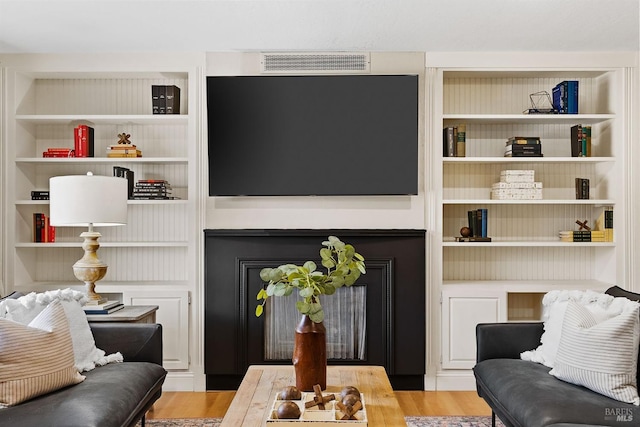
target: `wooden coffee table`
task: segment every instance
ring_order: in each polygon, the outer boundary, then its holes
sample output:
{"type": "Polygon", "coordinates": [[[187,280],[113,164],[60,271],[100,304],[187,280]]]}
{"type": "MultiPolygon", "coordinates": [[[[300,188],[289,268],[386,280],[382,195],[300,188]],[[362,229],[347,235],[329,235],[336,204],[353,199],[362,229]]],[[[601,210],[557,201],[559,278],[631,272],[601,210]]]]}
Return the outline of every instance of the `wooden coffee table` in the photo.
{"type": "MultiPolygon", "coordinates": [[[[221,427],[258,427],[265,426],[271,404],[282,388],[295,384],[293,365],[256,365],[250,366],[222,422],[221,427]]],[[[323,393],[339,393],[344,386],[351,385],[357,387],[364,396],[368,421],[368,427],[375,426],[406,426],[403,413],[399,405],[384,368],[379,366],[327,366],[327,388],[323,393]]]]}

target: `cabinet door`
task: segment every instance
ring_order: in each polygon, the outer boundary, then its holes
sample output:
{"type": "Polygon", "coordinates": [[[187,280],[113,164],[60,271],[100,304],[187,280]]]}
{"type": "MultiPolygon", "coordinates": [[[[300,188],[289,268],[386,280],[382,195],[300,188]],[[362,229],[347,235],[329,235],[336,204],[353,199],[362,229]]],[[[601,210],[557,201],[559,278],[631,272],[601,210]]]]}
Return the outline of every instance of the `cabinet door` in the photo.
{"type": "Polygon", "coordinates": [[[148,291],[123,291],[123,302],[128,305],[155,305],[159,307],[156,313],[156,322],[162,325],[163,331],[163,366],[167,369],[189,369],[189,331],[188,324],[189,292],[176,290],[167,291],[161,290],[150,290],[148,291]]]}
{"type": "Polygon", "coordinates": [[[476,341],[475,330],[477,324],[506,321],[506,293],[498,291],[466,290],[457,289],[453,290],[443,290],[442,295],[442,369],[470,369],[476,364],[476,341]]]}

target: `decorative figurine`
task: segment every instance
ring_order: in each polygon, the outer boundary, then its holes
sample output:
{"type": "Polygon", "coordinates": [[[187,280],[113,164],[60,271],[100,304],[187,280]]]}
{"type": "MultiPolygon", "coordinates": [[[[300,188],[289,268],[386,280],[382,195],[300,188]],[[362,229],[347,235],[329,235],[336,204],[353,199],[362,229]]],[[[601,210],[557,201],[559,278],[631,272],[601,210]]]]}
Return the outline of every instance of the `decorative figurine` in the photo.
{"type": "Polygon", "coordinates": [[[580,227],[579,229],[580,231],[584,229],[588,231],[591,231],[591,228],[588,226],[587,225],[588,220],[585,219],[584,221],[576,220],[576,225],[577,223],[580,227]]]}
{"type": "Polygon", "coordinates": [[[129,139],[131,135],[123,132],[124,133],[118,134],[118,136],[120,139],[118,140],[118,144],[131,144],[131,142],[129,139]]]}

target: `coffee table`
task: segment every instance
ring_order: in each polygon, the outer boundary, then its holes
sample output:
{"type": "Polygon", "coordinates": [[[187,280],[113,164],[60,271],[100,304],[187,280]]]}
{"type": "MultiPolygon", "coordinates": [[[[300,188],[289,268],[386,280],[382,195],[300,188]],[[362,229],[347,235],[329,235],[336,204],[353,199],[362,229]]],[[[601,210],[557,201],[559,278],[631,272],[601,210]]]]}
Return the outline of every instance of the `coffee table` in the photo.
{"type": "MultiPolygon", "coordinates": [[[[287,365],[252,365],[248,369],[222,422],[221,427],[265,427],[271,404],[282,388],[295,384],[295,378],[293,366],[287,365]]],[[[323,392],[338,394],[344,386],[351,385],[357,387],[364,396],[368,420],[368,427],[377,426],[406,426],[403,413],[399,405],[384,368],[379,366],[337,366],[329,365],[327,369],[327,389],[323,392]]]]}

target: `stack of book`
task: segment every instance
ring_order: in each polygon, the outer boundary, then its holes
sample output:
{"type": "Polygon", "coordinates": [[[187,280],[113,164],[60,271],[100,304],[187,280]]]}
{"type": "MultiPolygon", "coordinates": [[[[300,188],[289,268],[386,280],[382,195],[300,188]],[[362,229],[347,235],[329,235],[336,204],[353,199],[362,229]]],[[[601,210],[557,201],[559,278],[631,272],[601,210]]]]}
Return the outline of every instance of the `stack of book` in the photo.
{"type": "Polygon", "coordinates": [[[106,303],[98,304],[94,304],[88,303],[82,307],[86,315],[109,314],[124,308],[124,304],[119,301],[107,301],[106,303]]]}
{"type": "Polygon", "coordinates": [[[542,182],[535,182],[534,170],[502,170],[499,182],[492,184],[491,195],[491,199],[502,200],[533,200],[542,199],[542,182]]]}
{"type": "Polygon", "coordinates": [[[174,85],[162,86],[164,85],[152,85],[152,114],[180,114],[180,88],[174,85]]]}
{"type": "Polygon", "coordinates": [[[466,124],[460,124],[457,126],[448,127],[443,129],[443,157],[466,157],[466,124]]]}
{"type": "Polygon", "coordinates": [[[560,231],[559,234],[560,241],[565,242],[605,242],[605,235],[604,231],[590,230],[580,230],[578,231],[560,231]]]}
{"type": "Polygon", "coordinates": [[[579,124],[571,127],[571,157],[591,157],[591,126],[587,126],[579,124]]]}
{"type": "Polygon", "coordinates": [[[49,200],[49,190],[34,190],[32,191],[31,192],[31,200],[49,200]]]}
{"type": "Polygon", "coordinates": [[[508,139],[505,144],[504,157],[543,157],[540,137],[526,137],[516,136],[508,139]]]}
{"type": "Polygon", "coordinates": [[[575,80],[571,80],[567,81],[563,81],[556,85],[552,90],[553,106],[559,114],[578,114],[578,102],[579,82],[575,80]]]}
{"type": "Polygon", "coordinates": [[[94,130],[91,126],[85,125],[79,125],[74,128],[74,145],[75,157],[94,157],[94,130]]]}
{"type": "Polygon", "coordinates": [[[76,157],[74,149],[68,148],[48,148],[47,151],[43,152],[42,156],[46,158],[59,158],[76,157]]]}
{"type": "Polygon", "coordinates": [[[33,213],[33,242],[42,243],[50,243],[55,242],[55,227],[51,226],[49,221],[49,217],[43,213],[33,213]]]}
{"type": "Polygon", "coordinates": [[[469,241],[485,241],[489,242],[492,240],[488,236],[488,209],[483,208],[468,211],[468,224],[471,234],[469,237],[469,241]]]}
{"type": "Polygon", "coordinates": [[[176,199],[172,195],[172,189],[170,184],[165,180],[160,180],[146,179],[144,180],[140,180],[134,185],[132,197],[133,199],[162,200],[176,199]]]}
{"type": "Polygon", "coordinates": [[[131,158],[142,157],[142,153],[141,150],[137,149],[136,145],[132,144],[112,144],[107,147],[106,151],[107,157],[112,158],[131,158]]]}

